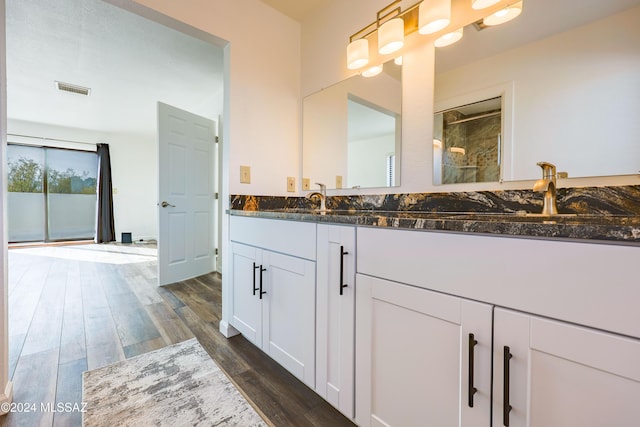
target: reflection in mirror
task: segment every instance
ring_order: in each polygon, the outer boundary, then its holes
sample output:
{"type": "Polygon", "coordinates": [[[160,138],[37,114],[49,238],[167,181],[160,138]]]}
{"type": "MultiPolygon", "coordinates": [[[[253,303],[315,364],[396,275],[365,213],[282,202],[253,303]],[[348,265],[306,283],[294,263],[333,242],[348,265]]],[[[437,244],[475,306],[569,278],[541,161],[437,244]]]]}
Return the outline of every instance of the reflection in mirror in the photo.
{"type": "Polygon", "coordinates": [[[511,86],[514,90],[509,98],[503,98],[503,106],[513,112],[512,118],[504,117],[505,125],[511,126],[510,133],[502,138],[503,152],[502,177],[506,180],[528,180],[540,178],[536,162],[544,160],[555,164],[570,177],[636,174],[640,171],[640,122],[637,118],[640,103],[640,0],[538,0],[525,2],[522,15],[515,20],[501,26],[483,28],[472,25],[465,27],[465,36],[459,43],[436,51],[435,105],[450,105],[448,101],[494,86],[511,86]]]}
{"type": "Polygon", "coordinates": [[[501,97],[490,99],[446,110],[435,114],[433,151],[434,155],[434,185],[446,184],[499,181],[500,176],[502,119],[501,108],[501,97]]]}
{"type": "Polygon", "coordinates": [[[303,102],[303,178],[308,178],[312,182],[320,182],[326,184],[328,188],[364,188],[398,186],[400,173],[399,167],[401,144],[401,67],[390,61],[384,64],[383,72],[373,77],[368,78],[358,75],[352,77],[305,98],[303,102]]]}
{"type": "Polygon", "coordinates": [[[348,147],[347,151],[348,163],[347,187],[355,188],[372,187],[389,187],[397,185],[395,178],[396,147],[400,139],[400,121],[397,114],[370,103],[353,95],[348,95],[348,147]]]}

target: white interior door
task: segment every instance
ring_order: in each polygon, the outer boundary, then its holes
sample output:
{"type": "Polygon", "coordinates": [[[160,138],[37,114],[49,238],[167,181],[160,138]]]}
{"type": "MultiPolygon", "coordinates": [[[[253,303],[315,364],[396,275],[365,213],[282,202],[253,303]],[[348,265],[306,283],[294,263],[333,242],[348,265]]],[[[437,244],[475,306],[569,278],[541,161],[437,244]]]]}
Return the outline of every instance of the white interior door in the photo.
{"type": "Polygon", "coordinates": [[[173,283],[214,271],[215,249],[214,231],[215,219],[214,159],[216,122],[159,102],[158,107],[159,149],[159,185],[158,196],[159,228],[158,249],[159,285],[173,283]]]}

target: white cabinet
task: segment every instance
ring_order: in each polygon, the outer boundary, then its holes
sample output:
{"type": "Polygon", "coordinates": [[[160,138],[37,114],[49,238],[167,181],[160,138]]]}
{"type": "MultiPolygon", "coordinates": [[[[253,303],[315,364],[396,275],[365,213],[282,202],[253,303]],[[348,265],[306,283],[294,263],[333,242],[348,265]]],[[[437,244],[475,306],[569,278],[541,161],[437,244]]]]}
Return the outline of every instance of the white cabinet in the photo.
{"type": "Polygon", "coordinates": [[[632,339],[566,323],[549,320],[509,310],[496,308],[494,320],[494,397],[493,426],[566,426],[597,427],[606,426],[627,427],[638,426],[640,393],[640,340],[632,339]]]}
{"type": "Polygon", "coordinates": [[[315,225],[291,222],[232,217],[231,238],[231,255],[232,309],[231,324],[247,338],[306,384],[313,388],[315,383],[315,225]],[[271,248],[288,252],[284,253],[277,252],[271,248]]]}
{"type": "Polygon", "coordinates": [[[357,274],[356,321],[356,422],[362,426],[475,426],[489,426],[491,401],[491,330],[492,306],[360,274],[357,274]]]}
{"type": "Polygon", "coordinates": [[[635,262],[640,254],[639,247],[519,239],[468,235],[359,228],[357,233],[356,358],[356,422],[363,426],[556,426],[637,426],[640,415],[640,311],[636,308],[640,295],[635,262]],[[474,333],[474,363],[469,366],[469,334],[474,333]],[[468,404],[470,378],[476,389],[473,409],[468,404]]]}
{"type": "Polygon", "coordinates": [[[350,419],[354,419],[354,345],[355,323],[355,267],[356,233],[354,227],[319,224],[317,228],[317,313],[316,336],[316,386],[315,391],[350,419]]]}

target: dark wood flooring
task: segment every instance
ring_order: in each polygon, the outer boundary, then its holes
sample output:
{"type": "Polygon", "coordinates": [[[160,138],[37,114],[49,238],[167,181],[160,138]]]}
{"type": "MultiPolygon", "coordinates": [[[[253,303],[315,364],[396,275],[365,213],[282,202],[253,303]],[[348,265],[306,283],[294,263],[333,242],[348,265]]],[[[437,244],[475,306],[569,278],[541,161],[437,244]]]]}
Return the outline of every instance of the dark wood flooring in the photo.
{"type": "Polygon", "coordinates": [[[9,251],[9,328],[10,374],[14,387],[14,403],[28,405],[33,412],[10,413],[2,417],[2,426],[81,426],[81,413],[43,411],[40,403],[78,403],[82,401],[81,378],[82,372],[195,337],[238,387],[275,426],[348,426],[353,424],[311,390],[241,336],[226,339],[219,333],[218,326],[221,314],[221,278],[217,273],[162,287],[156,287],[156,263],[153,257],[143,253],[118,253],[123,247],[86,245],[53,249],[13,249],[9,251]]]}

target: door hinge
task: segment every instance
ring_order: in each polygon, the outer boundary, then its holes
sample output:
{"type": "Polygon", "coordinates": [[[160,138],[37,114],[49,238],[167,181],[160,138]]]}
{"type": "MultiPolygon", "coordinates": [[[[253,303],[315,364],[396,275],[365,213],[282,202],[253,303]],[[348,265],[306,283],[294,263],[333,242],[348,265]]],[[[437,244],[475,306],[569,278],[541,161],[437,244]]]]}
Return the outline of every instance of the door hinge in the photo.
{"type": "Polygon", "coordinates": [[[219,199],[219,194],[217,191],[214,195],[214,199],[217,200],[219,199]]]}
{"type": "Polygon", "coordinates": [[[215,138],[215,142],[218,143],[219,142],[219,138],[217,135],[215,138]]]}
{"type": "Polygon", "coordinates": [[[215,255],[218,255],[219,253],[218,247],[217,249],[216,247],[214,251],[215,255]]]}

